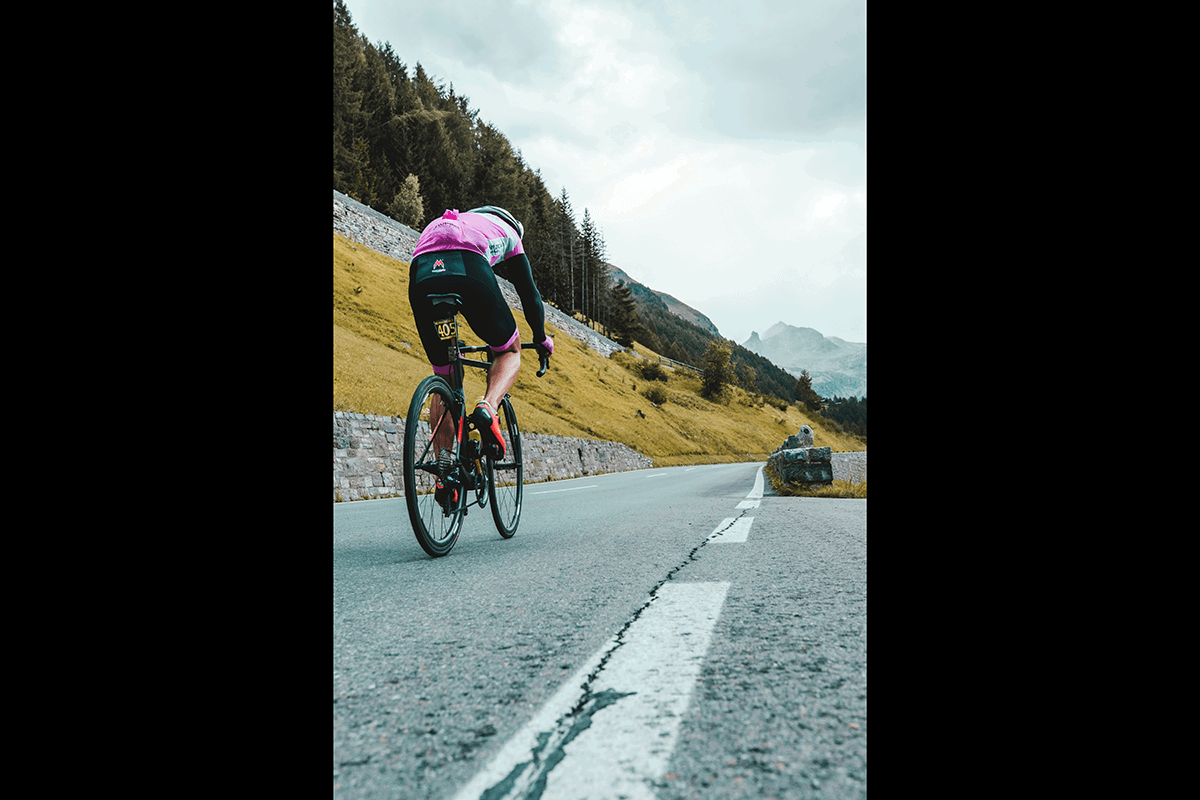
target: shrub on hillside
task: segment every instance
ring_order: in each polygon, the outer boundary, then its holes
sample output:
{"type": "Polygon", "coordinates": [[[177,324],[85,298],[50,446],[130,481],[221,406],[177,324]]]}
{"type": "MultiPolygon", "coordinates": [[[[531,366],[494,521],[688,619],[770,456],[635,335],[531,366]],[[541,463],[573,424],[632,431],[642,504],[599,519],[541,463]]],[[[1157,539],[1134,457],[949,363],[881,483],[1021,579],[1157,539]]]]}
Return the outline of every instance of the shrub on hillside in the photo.
{"type": "Polygon", "coordinates": [[[702,394],[706,400],[714,404],[729,406],[734,397],[733,388],[727,384],[720,386],[718,389],[708,394],[702,394]]]}
{"type": "Polygon", "coordinates": [[[767,398],[760,394],[747,392],[742,395],[742,404],[747,407],[761,409],[768,402],[767,398]]]}
{"type": "Polygon", "coordinates": [[[668,382],[668,376],[666,372],[658,362],[647,362],[641,366],[641,374],[644,379],[649,380],[655,380],[664,382],[668,382]]]}
{"type": "Polygon", "coordinates": [[[644,397],[657,405],[662,405],[668,400],[668,394],[664,387],[653,385],[642,391],[644,397]]]}

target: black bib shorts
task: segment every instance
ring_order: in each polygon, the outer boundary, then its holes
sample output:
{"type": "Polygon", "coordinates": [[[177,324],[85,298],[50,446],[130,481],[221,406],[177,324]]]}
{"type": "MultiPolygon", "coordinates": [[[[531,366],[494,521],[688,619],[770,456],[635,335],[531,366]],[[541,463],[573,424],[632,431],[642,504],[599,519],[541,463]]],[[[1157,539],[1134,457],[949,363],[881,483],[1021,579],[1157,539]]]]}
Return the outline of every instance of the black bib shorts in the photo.
{"type": "Polygon", "coordinates": [[[427,298],[428,294],[457,293],[463,298],[461,313],[474,333],[496,352],[507,350],[520,334],[515,319],[503,295],[487,259],[475,252],[463,250],[447,250],[418,254],[410,264],[409,297],[419,334],[427,356],[436,373],[444,375],[449,374],[450,366],[446,343],[439,339],[434,324],[438,317],[427,298]]]}

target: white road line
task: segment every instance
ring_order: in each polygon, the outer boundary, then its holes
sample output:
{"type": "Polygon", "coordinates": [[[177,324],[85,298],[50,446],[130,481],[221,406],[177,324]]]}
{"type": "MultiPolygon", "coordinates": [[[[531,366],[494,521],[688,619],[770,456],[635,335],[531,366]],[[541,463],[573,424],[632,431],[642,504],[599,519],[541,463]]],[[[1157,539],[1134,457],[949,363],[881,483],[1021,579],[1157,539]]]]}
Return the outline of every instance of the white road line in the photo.
{"type": "Polygon", "coordinates": [[[761,500],[743,500],[738,504],[737,509],[741,509],[756,508],[760,507],[761,500]]]}
{"type": "Polygon", "coordinates": [[[541,494],[571,491],[590,488],[594,488],[599,485],[586,485],[588,486],[573,487],[562,489],[528,492],[528,494],[541,494]]]}
{"type": "Polygon", "coordinates": [[[593,686],[593,694],[608,691],[627,695],[593,717],[591,726],[564,747],[565,760],[550,774],[541,800],[568,800],[587,796],[595,798],[655,798],[648,782],[661,780],[675,746],[679,728],[703,662],[730,583],[666,583],[660,590],[657,598],[628,631],[625,644],[617,650],[593,686]]]}
{"type": "Polygon", "coordinates": [[[760,467],[756,475],[754,486],[751,492],[746,497],[749,499],[763,498],[764,481],[763,476],[763,467],[760,467]]]}
{"type": "Polygon", "coordinates": [[[727,543],[746,542],[754,517],[740,517],[738,518],[726,518],[710,535],[707,541],[715,543],[727,543]]]}
{"type": "Polygon", "coordinates": [[[730,583],[666,583],[660,587],[653,601],[621,637],[610,640],[555,695],[473,780],[456,795],[455,800],[478,800],[483,793],[504,783],[502,798],[522,797],[540,779],[546,780],[542,800],[565,800],[572,798],[651,800],[655,797],[648,782],[661,780],[676,742],[679,725],[686,711],[730,583]],[[589,676],[610,652],[611,656],[594,680],[580,716],[565,716],[585,698],[584,686],[589,676]],[[593,703],[599,696],[605,703],[593,703]]]}
{"type": "Polygon", "coordinates": [[[578,703],[589,675],[597,668],[602,660],[619,643],[614,636],[601,649],[591,656],[575,674],[563,684],[530,722],[514,735],[481,772],[477,773],[475,777],[455,795],[454,800],[479,800],[483,793],[505,778],[521,763],[530,761],[533,752],[540,746],[538,739],[540,733],[555,730],[558,722],[578,703]]]}

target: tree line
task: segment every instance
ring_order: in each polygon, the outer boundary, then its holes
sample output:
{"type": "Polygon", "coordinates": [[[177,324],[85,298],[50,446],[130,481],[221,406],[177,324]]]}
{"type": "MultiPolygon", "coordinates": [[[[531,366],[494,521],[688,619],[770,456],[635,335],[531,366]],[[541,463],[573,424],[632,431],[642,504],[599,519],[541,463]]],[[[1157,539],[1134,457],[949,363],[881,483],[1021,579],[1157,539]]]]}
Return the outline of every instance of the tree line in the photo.
{"type": "Polygon", "coordinates": [[[614,321],[616,314],[602,231],[587,208],[578,224],[565,186],[555,198],[544,184],[539,170],[532,169],[505,136],[470,107],[469,99],[430,76],[418,61],[412,73],[387,42],[372,44],[356,27],[343,0],[334,0],[333,51],[333,188],[419,231],[450,208],[465,210],[486,204],[507,208],[526,227],[523,243],[543,299],[568,313],[583,315],[593,326],[604,327],[614,321]]]}
{"type": "Polygon", "coordinates": [[[825,408],[822,413],[826,417],[837,422],[846,431],[865,438],[867,434],[867,398],[865,394],[860,401],[855,397],[843,398],[835,395],[831,400],[826,401],[825,408]]]}

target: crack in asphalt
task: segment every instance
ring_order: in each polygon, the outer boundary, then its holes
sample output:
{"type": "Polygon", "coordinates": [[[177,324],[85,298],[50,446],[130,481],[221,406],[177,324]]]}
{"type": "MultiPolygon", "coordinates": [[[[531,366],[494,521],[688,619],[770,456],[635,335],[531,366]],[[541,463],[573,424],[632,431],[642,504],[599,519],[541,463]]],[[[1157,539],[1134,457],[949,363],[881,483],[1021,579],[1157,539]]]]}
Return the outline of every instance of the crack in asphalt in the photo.
{"type": "MultiPolygon", "coordinates": [[[[746,508],[742,510],[741,514],[736,517],[730,519],[729,525],[719,529],[710,534],[701,547],[711,541],[719,537],[724,533],[729,530],[735,525],[737,521],[746,516],[747,513],[753,509],[746,508]]],[[[697,547],[691,554],[693,556],[701,548],[697,547]]],[[[676,570],[687,564],[686,563],[676,568],[676,570]]]]}
{"type": "Polygon", "coordinates": [[[740,515],[732,519],[728,525],[711,533],[698,545],[690,551],[686,559],[668,572],[665,578],[657,583],[651,591],[649,600],[633,614],[613,638],[597,666],[587,677],[581,687],[583,691],[579,702],[557,722],[553,730],[537,734],[538,745],[532,752],[532,759],[515,765],[507,776],[482,794],[479,800],[540,800],[545,789],[549,774],[565,756],[564,747],[590,727],[593,715],[623,698],[637,693],[621,693],[610,689],[594,694],[591,688],[602,673],[615,652],[625,644],[624,637],[631,627],[658,597],[659,590],[681,570],[696,560],[696,556],[703,547],[729,529],[751,509],[744,509],[740,515]]]}
{"type": "Polygon", "coordinates": [[[542,796],[550,773],[565,756],[565,746],[590,727],[593,714],[633,693],[620,693],[610,689],[594,695],[589,692],[588,699],[558,722],[555,730],[538,734],[538,745],[532,753],[534,759],[516,765],[505,778],[483,793],[479,800],[502,800],[506,798],[523,798],[527,800],[536,800],[542,796]]]}

